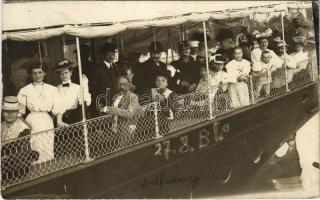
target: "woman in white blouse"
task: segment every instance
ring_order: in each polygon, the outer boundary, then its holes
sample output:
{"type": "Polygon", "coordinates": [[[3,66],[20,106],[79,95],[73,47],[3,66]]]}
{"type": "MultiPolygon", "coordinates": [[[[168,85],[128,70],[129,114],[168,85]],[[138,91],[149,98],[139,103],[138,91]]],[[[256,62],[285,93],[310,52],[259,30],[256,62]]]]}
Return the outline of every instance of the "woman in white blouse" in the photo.
{"type": "Polygon", "coordinates": [[[27,109],[29,113],[26,118],[26,122],[31,126],[31,138],[30,136],[31,149],[39,152],[39,159],[32,164],[39,164],[50,160],[54,158],[54,132],[52,129],[54,128],[53,117],[48,113],[51,113],[57,117],[57,126],[66,126],[66,124],[62,122],[62,112],[61,107],[59,103],[58,92],[57,88],[51,85],[44,83],[43,81],[46,74],[46,68],[43,64],[39,63],[34,63],[28,67],[28,72],[31,77],[33,82],[20,89],[18,94],[18,98],[19,102],[24,106],[20,111],[20,114],[25,115],[27,109]]]}
{"type": "Polygon", "coordinates": [[[234,50],[233,55],[234,59],[228,63],[225,67],[227,71],[228,75],[230,79],[230,82],[228,90],[231,101],[231,107],[233,108],[237,108],[249,105],[250,104],[249,97],[249,92],[247,83],[248,79],[248,76],[251,70],[251,63],[248,61],[242,58],[243,56],[243,52],[241,48],[242,47],[236,47],[234,50]]]}

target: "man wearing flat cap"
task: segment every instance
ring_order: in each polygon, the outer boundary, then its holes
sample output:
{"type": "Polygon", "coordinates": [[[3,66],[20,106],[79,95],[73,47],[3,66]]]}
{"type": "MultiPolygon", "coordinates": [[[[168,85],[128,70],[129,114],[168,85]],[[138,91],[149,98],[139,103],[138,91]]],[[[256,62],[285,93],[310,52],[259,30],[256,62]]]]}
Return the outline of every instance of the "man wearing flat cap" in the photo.
{"type": "Polygon", "coordinates": [[[155,80],[158,74],[161,73],[166,73],[170,76],[170,72],[167,68],[165,64],[160,61],[161,53],[162,55],[163,49],[162,44],[158,41],[154,41],[149,45],[150,58],[146,61],[137,66],[136,70],[135,75],[133,78],[133,83],[136,87],[136,92],[140,95],[148,93],[150,89],[155,87],[155,80]]]}
{"type": "Polygon", "coordinates": [[[92,80],[89,81],[90,92],[92,95],[92,101],[91,112],[93,116],[99,116],[101,108],[106,106],[111,105],[112,99],[116,92],[116,87],[117,78],[122,74],[119,67],[114,63],[115,57],[115,51],[116,49],[114,43],[106,43],[102,48],[103,60],[101,64],[95,67],[90,76],[92,80]]]}
{"type": "Polygon", "coordinates": [[[200,79],[200,68],[197,63],[193,60],[190,54],[190,44],[188,41],[184,41],[184,42],[179,44],[179,51],[180,56],[179,60],[175,61],[174,60],[171,64],[175,69],[176,70],[175,74],[173,78],[174,89],[177,93],[184,94],[192,92],[195,90],[200,79]]]}

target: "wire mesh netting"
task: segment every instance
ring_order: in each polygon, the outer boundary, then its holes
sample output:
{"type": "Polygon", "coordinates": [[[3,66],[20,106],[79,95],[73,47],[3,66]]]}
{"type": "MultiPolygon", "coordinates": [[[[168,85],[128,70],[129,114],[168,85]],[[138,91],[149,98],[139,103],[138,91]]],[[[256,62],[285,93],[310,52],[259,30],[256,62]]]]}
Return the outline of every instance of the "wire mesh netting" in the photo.
{"type": "Polygon", "coordinates": [[[1,145],[1,168],[2,188],[12,186],[24,182],[103,156],[113,153],[125,148],[158,138],[229,112],[238,109],[257,103],[261,101],[294,89],[313,80],[316,73],[314,72],[316,61],[309,62],[305,63],[298,63],[298,67],[294,69],[286,68],[281,68],[268,73],[259,73],[250,75],[245,79],[240,82],[222,84],[212,87],[204,92],[196,92],[183,95],[177,95],[174,99],[175,103],[168,105],[164,105],[159,102],[156,102],[140,107],[133,117],[129,118],[125,118],[113,115],[108,115],[73,124],[63,128],[57,128],[45,131],[3,142],[1,145]],[[40,141],[41,146],[37,148],[39,152],[33,150],[34,140],[40,141]]]}

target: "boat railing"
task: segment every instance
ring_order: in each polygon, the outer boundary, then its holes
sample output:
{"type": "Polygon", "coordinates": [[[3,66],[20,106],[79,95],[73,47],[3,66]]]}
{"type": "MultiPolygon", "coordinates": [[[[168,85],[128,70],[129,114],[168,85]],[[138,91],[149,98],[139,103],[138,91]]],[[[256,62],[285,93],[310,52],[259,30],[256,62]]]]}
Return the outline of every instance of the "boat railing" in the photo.
{"type": "Polygon", "coordinates": [[[245,90],[237,90],[234,97],[231,97],[230,93],[235,84],[228,83],[209,88],[204,92],[196,92],[176,97],[173,107],[164,108],[157,102],[142,106],[138,110],[132,118],[127,119],[110,115],[100,117],[69,125],[68,127],[57,128],[2,142],[1,147],[1,167],[2,189],[35,179],[82,163],[89,162],[99,157],[108,155],[118,151],[147,141],[151,141],[188,127],[214,118],[235,110],[255,104],[283,93],[285,93],[311,81],[315,80],[316,76],[316,61],[309,62],[295,69],[283,68],[273,71],[270,75],[271,79],[270,86],[270,93],[266,95],[266,91],[258,92],[257,84],[263,75],[249,75],[241,87],[245,86],[245,90]],[[42,141],[42,147],[41,152],[51,154],[54,150],[54,158],[39,164],[33,164],[33,161],[37,160],[36,156],[31,151],[34,140],[42,141]],[[55,136],[54,148],[49,147],[48,135],[55,136]]]}

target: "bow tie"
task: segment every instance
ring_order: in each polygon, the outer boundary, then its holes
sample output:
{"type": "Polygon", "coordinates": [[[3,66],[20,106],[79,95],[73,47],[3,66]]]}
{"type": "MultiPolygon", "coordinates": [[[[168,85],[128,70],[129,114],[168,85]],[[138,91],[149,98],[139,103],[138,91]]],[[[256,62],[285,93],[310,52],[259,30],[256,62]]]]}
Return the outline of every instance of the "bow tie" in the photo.
{"type": "Polygon", "coordinates": [[[66,83],[62,84],[62,87],[69,87],[71,85],[69,83],[66,83]]]}

